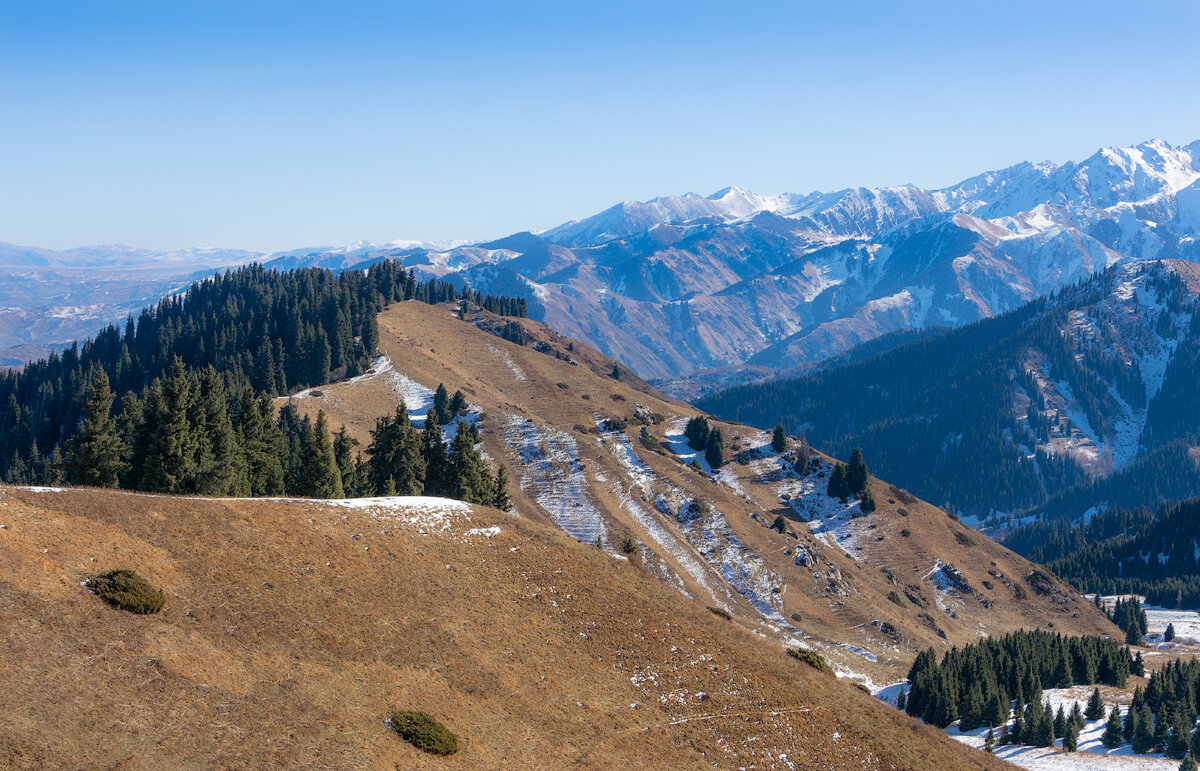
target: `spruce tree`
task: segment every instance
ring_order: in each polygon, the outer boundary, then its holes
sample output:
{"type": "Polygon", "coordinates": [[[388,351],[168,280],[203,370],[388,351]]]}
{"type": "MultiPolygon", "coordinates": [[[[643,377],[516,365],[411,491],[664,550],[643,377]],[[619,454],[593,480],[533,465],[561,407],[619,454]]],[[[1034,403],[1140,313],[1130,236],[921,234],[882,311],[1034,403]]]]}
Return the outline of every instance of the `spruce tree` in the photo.
{"type": "Polygon", "coordinates": [[[333,446],[334,459],[340,476],[345,497],[359,497],[359,493],[352,454],[354,446],[358,445],[358,441],[348,435],[345,425],[342,425],[339,431],[334,435],[333,446]]]}
{"type": "Polygon", "coordinates": [[[1176,634],[1175,629],[1173,623],[1169,623],[1165,631],[1164,636],[1164,641],[1169,642],[1173,641],[1176,634]]]}
{"type": "Polygon", "coordinates": [[[475,449],[469,432],[460,428],[450,446],[448,454],[449,477],[447,481],[448,490],[451,497],[471,503],[490,504],[494,496],[493,482],[479,454],[475,449]]]}
{"type": "Polygon", "coordinates": [[[858,447],[854,447],[845,471],[845,488],[848,495],[857,495],[867,488],[868,476],[868,470],[861,451],[858,447]]]}
{"type": "Polygon", "coordinates": [[[465,394],[460,390],[456,390],[451,399],[449,405],[449,413],[452,418],[466,412],[469,406],[465,394]]]}
{"type": "Polygon", "coordinates": [[[191,493],[195,479],[198,442],[190,417],[195,399],[191,381],[180,358],[175,356],[168,378],[152,385],[145,402],[144,427],[147,433],[144,469],[140,485],[143,490],[166,493],[191,493]]]}
{"type": "Polygon", "coordinates": [[[493,485],[493,497],[491,503],[492,506],[502,511],[509,511],[511,508],[511,504],[507,490],[508,482],[507,473],[504,464],[498,464],[498,466],[493,485]]]}
{"type": "Polygon", "coordinates": [[[425,465],[425,472],[423,488],[423,495],[444,496],[448,494],[450,469],[449,471],[446,448],[442,431],[435,421],[427,418],[421,433],[421,452],[425,465]]]}
{"type": "Polygon", "coordinates": [[[1067,724],[1066,716],[1062,705],[1060,704],[1053,720],[1053,730],[1055,738],[1063,738],[1065,735],[1067,724]]]}
{"type": "Polygon", "coordinates": [[[193,490],[199,494],[221,496],[244,496],[249,494],[249,485],[242,445],[237,436],[231,420],[223,380],[213,367],[206,367],[199,374],[196,391],[194,429],[197,441],[196,469],[193,490]]]}
{"type": "Polygon", "coordinates": [[[989,728],[988,732],[985,738],[984,748],[986,752],[993,753],[996,741],[995,740],[994,728],[989,728]]]}
{"type": "Polygon", "coordinates": [[[71,442],[70,465],[72,482],[82,485],[111,488],[118,487],[126,467],[126,446],[110,414],[114,398],[107,375],[103,369],[97,369],[90,380],[84,395],[83,413],[84,417],[79,432],[71,442]]]}
{"type": "Polygon", "coordinates": [[[773,430],[771,445],[773,451],[777,453],[783,453],[786,449],[786,433],[782,424],[777,424],[773,430]]]}
{"type": "Polygon", "coordinates": [[[845,466],[839,463],[835,462],[828,481],[827,490],[827,494],[831,497],[836,498],[844,502],[847,498],[849,493],[846,486],[846,470],[845,466]]]}
{"type": "Polygon", "coordinates": [[[1080,729],[1076,723],[1068,721],[1064,731],[1063,742],[1063,748],[1067,753],[1075,752],[1078,748],[1078,741],[1080,729]]]}
{"type": "Polygon", "coordinates": [[[1102,735],[1101,740],[1105,747],[1114,748],[1119,746],[1123,743],[1122,728],[1122,724],[1120,714],[1120,709],[1118,705],[1114,705],[1111,710],[1102,735]]]}
{"type": "Polygon", "coordinates": [[[451,417],[449,410],[449,394],[443,383],[439,383],[433,397],[433,406],[431,411],[427,414],[426,421],[429,421],[430,416],[434,417],[437,425],[445,425],[450,421],[451,417]]]}
{"type": "Polygon", "coordinates": [[[1193,755],[1189,754],[1180,762],[1179,771],[1197,771],[1197,763],[1193,755]]]}
{"type": "Polygon", "coordinates": [[[708,433],[707,444],[705,450],[705,459],[709,465],[714,471],[722,466],[724,462],[724,452],[722,431],[718,428],[714,428],[708,433]]]}
{"type": "Polygon", "coordinates": [[[1173,711],[1169,734],[1165,746],[1165,752],[1168,758],[1183,759],[1189,752],[1192,729],[1192,721],[1185,716],[1182,708],[1173,711]]]}
{"type": "Polygon", "coordinates": [[[1153,717],[1148,704],[1143,703],[1133,716],[1133,734],[1131,740],[1132,749],[1137,754],[1144,754],[1152,750],[1155,744],[1155,729],[1153,717]]]}
{"type": "Polygon", "coordinates": [[[315,425],[304,419],[306,431],[304,457],[302,461],[302,487],[306,496],[317,498],[344,498],[344,492],[329,433],[325,412],[320,410],[315,425]]]}
{"type": "Polygon", "coordinates": [[[1098,720],[1104,717],[1105,713],[1104,704],[1101,698],[1099,687],[1094,689],[1088,703],[1084,716],[1089,720],[1098,720]]]}

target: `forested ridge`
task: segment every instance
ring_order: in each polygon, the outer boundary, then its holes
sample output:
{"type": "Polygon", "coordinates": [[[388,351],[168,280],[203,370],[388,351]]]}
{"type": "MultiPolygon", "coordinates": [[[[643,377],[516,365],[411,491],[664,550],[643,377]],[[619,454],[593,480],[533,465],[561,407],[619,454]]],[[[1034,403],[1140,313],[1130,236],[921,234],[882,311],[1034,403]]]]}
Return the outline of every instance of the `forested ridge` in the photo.
{"type": "Polygon", "coordinates": [[[1163,306],[1153,330],[1175,347],[1161,387],[1149,402],[1137,361],[1126,362],[1109,344],[1078,326],[1079,315],[1113,295],[1119,281],[1129,276],[1118,267],[1006,314],[958,328],[922,336],[861,360],[856,357],[801,377],[742,385],[701,399],[696,405],[713,414],[765,428],[781,421],[790,432],[805,431],[815,447],[837,457],[846,457],[852,448],[861,447],[879,474],[952,511],[984,517],[994,512],[1046,511],[1057,516],[1077,516],[1102,499],[1129,506],[1200,493],[1200,478],[1186,449],[1200,441],[1200,388],[1195,375],[1200,358],[1200,304],[1174,271],[1151,262],[1139,267],[1147,291],[1163,306]],[[1061,436],[1073,426],[1073,418],[1048,405],[1043,385],[1028,372],[1033,361],[1067,392],[1092,430],[1103,436],[1111,435],[1113,418],[1125,410],[1148,410],[1139,459],[1107,479],[1093,479],[1069,454],[1049,454],[1043,446],[1052,434],[1061,436]]]}
{"type": "Polygon", "coordinates": [[[1166,504],[1155,510],[1118,508],[1095,514],[1085,525],[1074,525],[1061,520],[1035,522],[1015,530],[1005,538],[1005,545],[1033,560],[1047,565],[1058,575],[1082,591],[1104,594],[1141,594],[1154,604],[1169,607],[1200,608],[1200,497],[1174,504],[1166,504]]]}
{"type": "MultiPolygon", "coordinates": [[[[425,440],[418,486],[390,483],[392,456],[384,456],[373,443],[364,462],[343,432],[332,438],[322,416],[312,423],[287,407],[276,417],[270,398],[364,372],[378,346],[377,313],[393,301],[414,300],[435,303],[463,300],[500,313],[524,316],[524,300],[484,295],[437,280],[421,281],[393,261],[381,261],[362,271],[297,270],[277,272],[253,265],[218,274],[129,318],[122,330],[111,324],[90,340],[0,377],[0,470],[8,483],[72,483],[182,494],[247,495],[289,494],[322,497],[402,491],[448,494],[482,503],[503,502],[503,491],[474,450],[456,439],[478,438],[474,422],[446,447],[434,419],[439,444],[425,440]]],[[[411,443],[416,430],[400,411],[377,428],[379,446],[411,443]]],[[[448,424],[466,408],[460,393],[453,414],[444,403],[436,415],[448,424]]]]}

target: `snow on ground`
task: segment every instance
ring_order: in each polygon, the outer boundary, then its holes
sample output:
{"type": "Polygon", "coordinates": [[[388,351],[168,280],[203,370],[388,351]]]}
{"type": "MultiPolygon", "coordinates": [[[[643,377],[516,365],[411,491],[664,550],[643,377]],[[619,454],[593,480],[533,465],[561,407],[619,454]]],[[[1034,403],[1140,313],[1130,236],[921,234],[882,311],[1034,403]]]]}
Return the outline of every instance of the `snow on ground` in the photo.
{"type": "MultiPolygon", "coordinates": [[[[813,535],[828,545],[853,557],[853,552],[861,549],[860,542],[861,530],[867,526],[858,502],[844,504],[826,494],[827,480],[817,475],[820,471],[812,471],[798,479],[788,480],[779,486],[782,495],[789,496],[787,504],[809,527],[813,535]]],[[[823,472],[828,473],[828,464],[822,464],[823,472]]]]}
{"type": "MultiPolygon", "coordinates": [[[[1182,649],[1187,650],[1195,646],[1200,648],[1200,613],[1192,610],[1174,610],[1145,604],[1145,597],[1138,595],[1105,595],[1100,598],[1105,610],[1111,610],[1117,600],[1137,597],[1143,604],[1143,609],[1146,613],[1148,630],[1145,640],[1149,646],[1162,650],[1182,649]],[[1175,639],[1169,643],[1162,640],[1168,624],[1174,625],[1175,639]]],[[[1083,595],[1088,600],[1095,599],[1093,594],[1083,595]]]]}
{"type": "Polygon", "coordinates": [[[394,370],[389,373],[392,384],[393,390],[399,394],[404,403],[410,419],[416,425],[423,426],[426,417],[433,404],[434,390],[426,387],[394,370]]]}
{"type": "Polygon", "coordinates": [[[586,496],[589,484],[580,461],[576,440],[568,434],[548,427],[540,428],[531,421],[516,415],[509,415],[503,429],[503,436],[510,449],[521,457],[522,463],[519,467],[521,489],[532,495],[537,502],[564,531],[581,542],[593,544],[598,540],[603,544],[607,543],[607,530],[600,512],[586,496]]]}
{"type": "Polygon", "coordinates": [[[667,426],[664,436],[664,440],[671,452],[679,458],[684,464],[698,463],[704,472],[711,475],[713,471],[704,456],[704,452],[693,450],[689,445],[684,432],[689,418],[676,416],[672,418],[667,426]]]}
{"type": "Polygon", "coordinates": [[[528,379],[523,371],[512,358],[508,352],[500,349],[490,343],[487,345],[489,352],[504,362],[507,367],[512,373],[518,382],[524,382],[528,379]]]}
{"type": "MultiPolygon", "coordinates": [[[[1166,759],[1159,753],[1135,756],[1127,743],[1111,751],[1100,742],[1107,718],[1087,722],[1080,734],[1078,752],[1068,754],[1061,751],[1061,740],[1057,740],[1055,748],[1043,748],[1024,745],[1004,745],[995,747],[995,755],[1013,764],[1032,771],[1176,771],[1179,762],[1166,759]]],[[[1076,702],[1083,710],[1094,689],[1089,686],[1076,686],[1068,689],[1046,689],[1043,693],[1043,701],[1048,701],[1055,712],[1061,705],[1067,714],[1076,702]]],[[[968,732],[961,732],[956,723],[946,729],[947,734],[958,741],[976,748],[983,748],[989,728],[985,726],[968,732]]],[[[1124,712],[1128,705],[1129,694],[1101,686],[1101,692],[1107,714],[1114,704],[1121,703],[1124,712]]],[[[873,691],[876,698],[894,706],[900,691],[909,689],[907,683],[898,683],[873,691]]]]}
{"type": "Polygon", "coordinates": [[[633,444],[623,432],[606,431],[601,440],[621,465],[631,484],[628,490],[618,490],[623,506],[647,531],[656,542],[665,547],[687,572],[713,594],[702,565],[695,557],[692,548],[712,568],[720,573],[728,584],[751,603],[767,621],[776,626],[791,628],[780,612],[781,601],[777,592],[783,584],[782,578],[768,569],[762,559],[745,546],[734,533],[723,513],[711,506],[698,504],[681,489],[654,474],[653,470],[639,458],[633,444]],[[658,522],[657,518],[633,499],[633,489],[639,489],[644,496],[654,496],[655,509],[674,523],[687,545],[680,543],[678,535],[658,522]]]}
{"type": "Polygon", "coordinates": [[[1174,645],[1200,645],[1200,613],[1188,610],[1170,610],[1154,606],[1143,606],[1146,613],[1148,630],[1146,641],[1158,647],[1170,647],[1172,643],[1163,643],[1163,636],[1169,623],[1174,626],[1175,636],[1174,645]]]}

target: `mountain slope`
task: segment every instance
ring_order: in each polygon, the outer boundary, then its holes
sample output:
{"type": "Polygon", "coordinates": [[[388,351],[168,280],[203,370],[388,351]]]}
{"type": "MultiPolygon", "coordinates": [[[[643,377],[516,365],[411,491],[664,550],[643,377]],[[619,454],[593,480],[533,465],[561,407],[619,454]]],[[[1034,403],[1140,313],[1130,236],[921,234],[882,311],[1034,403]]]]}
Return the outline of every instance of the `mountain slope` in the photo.
{"type": "Polygon", "coordinates": [[[0,493],[0,554],[9,568],[0,582],[0,627],[6,652],[0,761],[9,768],[308,767],[379,768],[545,766],[889,768],[1000,768],[1003,764],[981,753],[971,753],[854,689],[785,656],[781,651],[645,576],[640,569],[522,518],[437,500],[389,499],[349,502],[185,499],[80,489],[63,491],[4,488],[0,493]],[[78,584],[90,575],[119,566],[136,569],[165,591],[162,613],[139,617],[106,606],[78,584]],[[459,752],[448,759],[424,755],[398,739],[382,722],[390,709],[428,710],[460,736],[459,752]]]}
{"type": "Polygon", "coordinates": [[[884,684],[902,678],[918,649],[975,640],[983,628],[991,632],[1053,624],[1063,632],[1104,633],[1112,626],[1089,604],[1050,577],[1046,595],[1029,589],[1035,566],[954,521],[948,515],[879,480],[870,481],[879,509],[865,517],[857,503],[842,504],[824,494],[830,460],[821,457],[803,476],[792,471],[790,458],[798,446],[793,438],[785,456],[772,452],[767,434],[748,427],[719,422],[730,461],[713,476],[683,437],[684,424],[699,411],[668,399],[622,368],[613,380],[613,360],[536,322],[521,319],[525,346],[494,336],[506,322],[481,311],[465,322],[447,308],[398,302],[379,315],[380,347],[386,356],[363,377],[301,393],[291,403],[310,416],[323,409],[332,429],[342,425],[366,448],[376,417],[391,413],[402,398],[417,422],[423,421],[436,385],[463,390],[471,406],[468,418],[479,422],[484,453],[508,469],[515,512],[560,527],[583,542],[617,552],[627,536],[637,548],[631,559],[649,574],[703,604],[717,608],[778,643],[817,649],[841,672],[864,683],[884,684]],[[778,516],[786,532],[772,530],[778,516]]]}
{"type": "Polygon", "coordinates": [[[1092,506],[1157,504],[1161,499],[1197,493],[1194,463],[1186,450],[1198,442],[1196,359],[1200,344],[1200,267],[1191,262],[1167,261],[1122,265],[1047,300],[1038,300],[1001,317],[917,340],[801,378],[741,386],[698,402],[718,414],[764,426],[781,419],[795,430],[806,430],[817,445],[842,455],[859,445],[885,476],[979,519],[1044,506],[1059,516],[1080,517],[1092,506]]]}

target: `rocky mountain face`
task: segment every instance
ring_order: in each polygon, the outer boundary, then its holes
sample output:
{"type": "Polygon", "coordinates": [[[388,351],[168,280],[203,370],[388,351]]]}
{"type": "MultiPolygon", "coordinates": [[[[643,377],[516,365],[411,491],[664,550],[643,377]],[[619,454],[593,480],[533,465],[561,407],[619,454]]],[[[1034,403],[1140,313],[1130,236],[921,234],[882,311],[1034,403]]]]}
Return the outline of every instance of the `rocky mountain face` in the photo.
{"type": "Polygon", "coordinates": [[[962,324],[996,315],[1124,261],[1200,257],[1194,238],[1200,219],[1200,144],[1177,147],[1155,140],[1134,147],[1105,149],[1078,164],[1024,163],[933,191],[907,186],[878,189],[853,188],[828,194],[762,196],[733,187],[704,198],[694,194],[619,204],[599,214],[537,234],[523,233],[493,242],[442,251],[414,249],[403,255],[406,263],[428,274],[451,275],[489,291],[519,292],[534,301],[537,318],[616,357],[648,377],[666,379],[702,372],[717,384],[735,367],[760,366],[775,370],[805,368],[888,332],[962,324]]]}

